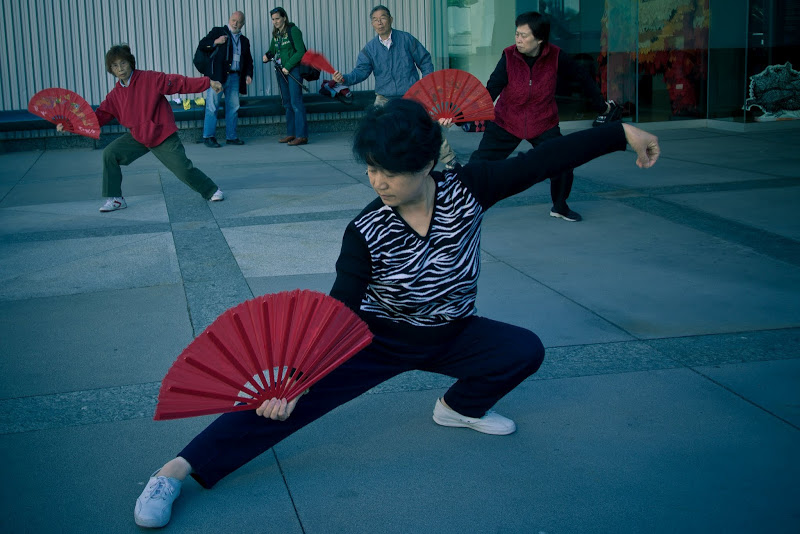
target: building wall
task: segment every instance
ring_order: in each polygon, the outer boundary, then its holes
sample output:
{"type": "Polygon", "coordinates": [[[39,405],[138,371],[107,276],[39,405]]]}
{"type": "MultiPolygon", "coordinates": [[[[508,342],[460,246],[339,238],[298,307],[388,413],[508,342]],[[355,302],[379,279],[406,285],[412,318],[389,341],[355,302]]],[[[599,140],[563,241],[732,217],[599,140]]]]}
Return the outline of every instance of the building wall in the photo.
{"type": "MultiPolygon", "coordinates": [[[[382,0],[283,0],[270,3],[257,0],[135,0],[2,0],[2,27],[4,57],[0,58],[0,111],[26,109],[29,100],[37,91],[51,87],[64,87],[79,93],[92,105],[98,105],[113,86],[114,78],[104,69],[104,53],[112,44],[129,43],[136,58],[138,68],[199,76],[191,62],[197,43],[214,26],[224,25],[233,11],[242,10],[247,19],[242,33],[250,39],[255,61],[254,80],[248,91],[249,96],[279,95],[272,64],[261,64],[261,56],[268,49],[272,27],[269,10],[281,4],[302,31],[306,45],[325,54],[335,68],[346,73],[354,67],[359,50],[374,34],[369,21],[369,10],[382,0]]],[[[445,18],[447,0],[383,0],[392,12],[395,28],[412,33],[429,49],[437,69],[447,67],[447,39],[445,18]]],[[[353,118],[357,114],[346,112],[311,115],[310,120],[353,118]]],[[[241,124],[262,124],[282,121],[282,117],[241,118],[241,124]]],[[[372,77],[353,90],[374,90],[374,82],[372,77]]],[[[42,132],[13,132],[12,137],[42,136],[42,132]]],[[[311,92],[318,91],[320,82],[309,82],[311,92]]],[[[199,120],[184,126],[200,126],[199,120]]]]}

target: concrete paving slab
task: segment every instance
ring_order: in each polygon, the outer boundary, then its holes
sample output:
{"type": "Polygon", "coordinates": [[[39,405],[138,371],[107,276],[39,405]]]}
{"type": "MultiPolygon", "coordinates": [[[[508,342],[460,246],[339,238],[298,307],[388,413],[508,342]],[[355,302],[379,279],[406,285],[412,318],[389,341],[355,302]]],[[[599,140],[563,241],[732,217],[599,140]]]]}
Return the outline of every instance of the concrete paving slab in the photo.
{"type": "MultiPolygon", "coordinates": [[[[0,528],[5,532],[51,532],[55,529],[65,532],[143,532],[133,521],[134,505],[150,474],[177,453],[211,418],[197,418],[183,421],[158,422],[143,420],[84,426],[66,429],[0,436],[0,452],[5,460],[0,470],[4,480],[16,480],[14,484],[6,484],[0,492],[6,510],[15,510],[0,517],[0,528]]],[[[248,466],[249,471],[233,480],[224,480],[212,491],[204,490],[193,481],[187,481],[174,507],[174,517],[169,527],[174,532],[263,532],[273,524],[281,524],[281,533],[302,533],[274,456],[266,454],[248,466]]]]}
{"type": "Polygon", "coordinates": [[[786,360],[755,362],[708,367],[699,367],[695,369],[726,388],[800,430],[800,360],[796,359],[786,360]],[[770,387],[763,386],[771,383],[770,387]]]}
{"type": "Polygon", "coordinates": [[[55,200],[51,203],[8,206],[4,203],[0,204],[0,235],[10,235],[34,232],[61,231],[83,229],[122,227],[170,222],[162,194],[145,196],[125,196],[129,208],[106,213],[98,212],[103,203],[103,199],[82,200],[69,202],[55,200]]]}
{"type": "Polygon", "coordinates": [[[324,162],[304,162],[292,164],[280,163],[258,166],[251,166],[247,168],[228,171],[214,178],[226,194],[232,190],[242,189],[256,191],[260,189],[270,190],[277,187],[291,187],[300,188],[326,186],[330,187],[345,184],[351,184],[355,181],[346,174],[338,171],[324,162]]]}
{"type": "Polygon", "coordinates": [[[632,340],[630,335],[596,314],[592,311],[544,286],[536,280],[501,262],[483,263],[480,279],[477,304],[478,314],[496,320],[502,321],[529,329],[538,335],[546,347],[556,346],[623,341],[632,340]]]}
{"type": "Polygon", "coordinates": [[[791,152],[784,149],[778,149],[767,141],[751,139],[744,140],[727,137],[718,139],[708,139],[701,143],[691,140],[684,140],[672,141],[669,148],[672,152],[679,154],[683,160],[716,165],[727,168],[746,170],[779,176],[797,176],[800,163],[800,157],[791,152]]]}
{"type": "Polygon", "coordinates": [[[19,243],[0,245],[0,250],[5,251],[1,262],[4,283],[0,289],[0,300],[15,300],[100,291],[155,286],[180,283],[180,274],[172,235],[168,233],[157,233],[43,242],[19,243]]]}
{"type": "Polygon", "coordinates": [[[640,338],[651,338],[789,327],[800,325],[800,272],[788,265],[762,256],[747,249],[646,214],[638,213],[613,202],[600,201],[573,204],[572,208],[586,215],[587,223],[574,224],[552,219],[545,222],[531,207],[503,208],[487,214],[481,246],[498,259],[514,265],[518,270],[597,314],[630,334],[640,338]],[[527,237],[506,230],[511,227],[528,228],[527,237]]]}
{"type": "Polygon", "coordinates": [[[356,183],[349,184],[293,186],[291,187],[277,186],[266,189],[252,189],[244,190],[234,198],[239,202],[212,206],[217,218],[260,217],[295,214],[312,213],[320,214],[330,211],[354,210],[358,212],[376,197],[372,189],[356,183]]]}
{"type": "Polygon", "coordinates": [[[341,239],[349,220],[335,220],[280,224],[261,226],[226,228],[222,230],[233,254],[245,278],[270,276],[329,273],[335,271],[335,263],[341,247],[341,239]]]}
{"type": "MultiPolygon", "coordinates": [[[[72,176],[57,180],[39,181],[32,181],[26,180],[16,185],[3,200],[0,207],[5,207],[60,203],[90,199],[96,206],[95,211],[101,206],[105,198],[102,194],[102,175],[93,176],[72,176]]],[[[123,195],[126,200],[130,197],[160,195],[162,191],[160,177],[158,171],[141,171],[134,173],[125,173],[123,177],[123,195]]]]}
{"type": "Polygon", "coordinates": [[[687,161],[671,158],[665,148],[664,156],[660,158],[656,166],[650,169],[642,170],[634,166],[635,156],[631,151],[618,152],[604,156],[575,169],[576,186],[582,178],[631,189],[644,190],[655,187],[676,186],[695,184],[713,184],[773,179],[774,176],[757,172],[734,169],[721,169],[702,163],[687,161]]]}
{"type": "Polygon", "coordinates": [[[525,383],[499,403],[497,410],[517,420],[518,433],[507,437],[487,436],[466,430],[437,427],[429,418],[436,392],[371,395],[361,397],[287,439],[275,448],[306,532],[493,532],[752,531],[791,532],[800,508],[792,493],[800,465],[794,452],[800,443],[797,430],[688,370],[680,369],[525,383]],[[762,454],[768,442],[771,454],[762,454]]]}
{"type": "Polygon", "coordinates": [[[35,150],[35,151],[0,153],[0,167],[3,171],[0,175],[0,185],[15,184],[27,174],[36,162],[44,153],[44,151],[35,150]]]}
{"type": "Polygon", "coordinates": [[[668,338],[647,341],[648,345],[689,367],[718,366],[723,364],[790,359],[800,357],[800,328],[759,331],[746,331],[730,334],[717,334],[705,336],[695,336],[668,338]]]}
{"type": "MultiPolygon", "coordinates": [[[[93,175],[102,178],[102,151],[93,149],[74,149],[65,150],[53,150],[45,151],[25,177],[26,181],[40,181],[55,180],[70,176],[82,176],[93,175]]],[[[152,171],[164,166],[151,152],[134,161],[131,165],[123,167],[123,176],[129,168],[131,172],[152,171]]]]}
{"type": "Polygon", "coordinates": [[[0,374],[5,378],[0,383],[1,398],[21,397],[148,382],[159,381],[192,337],[183,289],[179,284],[159,286],[5,302],[0,302],[0,314],[4,330],[16,334],[0,336],[0,353],[9,357],[0,358],[0,374]]]}
{"type": "Polygon", "coordinates": [[[666,195],[665,199],[735,221],[792,239],[800,242],[800,218],[797,214],[797,207],[800,203],[800,180],[798,186],[763,190],[759,193],[758,204],[754,204],[752,192],[747,190],[707,193],[702,195],[688,194],[666,195]]]}
{"type": "Polygon", "coordinates": [[[264,140],[250,140],[249,144],[243,147],[223,145],[223,147],[216,149],[210,149],[201,144],[185,145],[187,155],[197,167],[210,175],[222,175],[229,162],[242,162],[244,157],[252,165],[267,165],[273,163],[290,163],[319,161],[316,157],[300,147],[289,147],[264,140]]]}
{"type": "Polygon", "coordinates": [[[296,289],[308,289],[328,294],[335,280],[335,273],[293,275],[254,277],[246,279],[254,296],[257,296],[284,291],[290,291],[296,289]]]}

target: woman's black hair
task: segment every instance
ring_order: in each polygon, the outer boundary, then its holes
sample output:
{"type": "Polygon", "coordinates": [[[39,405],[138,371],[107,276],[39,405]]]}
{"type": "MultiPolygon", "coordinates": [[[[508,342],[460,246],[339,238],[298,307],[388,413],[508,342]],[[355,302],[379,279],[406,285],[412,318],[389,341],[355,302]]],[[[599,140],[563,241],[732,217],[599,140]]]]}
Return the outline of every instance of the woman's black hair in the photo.
{"type": "Polygon", "coordinates": [[[422,170],[430,163],[436,164],[442,140],[442,130],[439,124],[433,120],[423,106],[415,101],[403,99],[391,100],[383,106],[374,106],[369,109],[359,125],[354,137],[353,154],[357,161],[394,173],[414,173],[422,170]]]}
{"type": "Polygon", "coordinates": [[[112,63],[117,60],[126,60],[130,65],[132,70],[135,70],[135,58],[131,51],[130,47],[126,44],[117,44],[119,45],[114,45],[105,53],[105,64],[107,72],[113,75],[114,73],[111,67],[112,63]]]}
{"type": "Polygon", "coordinates": [[[531,11],[520,14],[515,21],[515,26],[518,27],[527,24],[535,38],[541,40],[545,43],[549,42],[550,28],[549,19],[537,12],[531,11]]]}
{"type": "MultiPolygon", "coordinates": [[[[279,13],[282,18],[287,19],[284,27],[284,31],[289,31],[290,27],[290,22],[288,18],[288,14],[283,7],[277,7],[270,10],[270,18],[274,13],[279,13]]],[[[272,33],[273,38],[278,37],[280,31],[276,28],[273,28],[272,33]]]]}

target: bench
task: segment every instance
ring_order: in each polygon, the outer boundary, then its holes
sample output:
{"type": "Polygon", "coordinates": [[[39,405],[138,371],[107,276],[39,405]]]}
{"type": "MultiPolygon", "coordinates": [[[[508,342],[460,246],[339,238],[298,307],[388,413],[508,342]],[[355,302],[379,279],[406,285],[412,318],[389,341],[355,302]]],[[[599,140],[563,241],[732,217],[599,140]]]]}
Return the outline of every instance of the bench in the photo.
{"type": "MultiPolygon", "coordinates": [[[[353,93],[353,100],[351,104],[345,104],[329,97],[319,94],[306,94],[303,99],[308,114],[362,111],[374,103],[375,95],[374,91],[358,91],[353,93]]],[[[279,96],[241,96],[240,101],[239,117],[280,116],[285,113],[279,96]]],[[[0,132],[25,131],[53,128],[52,124],[45,120],[24,110],[0,111],[0,132]]],[[[186,111],[181,104],[170,101],[176,121],[200,120],[204,118],[205,110],[204,106],[198,106],[192,102],[192,107],[186,111]]],[[[217,111],[218,119],[224,119],[224,99],[223,103],[217,111]]],[[[118,121],[112,120],[108,125],[117,125],[118,121]]]]}

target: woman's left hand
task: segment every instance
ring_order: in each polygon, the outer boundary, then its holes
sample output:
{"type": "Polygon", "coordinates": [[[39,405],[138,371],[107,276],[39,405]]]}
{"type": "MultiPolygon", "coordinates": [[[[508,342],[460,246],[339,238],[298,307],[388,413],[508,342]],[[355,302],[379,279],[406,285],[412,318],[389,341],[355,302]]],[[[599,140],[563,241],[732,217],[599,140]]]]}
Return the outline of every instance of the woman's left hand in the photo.
{"type": "Polygon", "coordinates": [[[289,72],[286,68],[282,68],[282,71],[284,75],[288,75],[289,73],[289,72]]]}
{"type": "Polygon", "coordinates": [[[438,121],[441,126],[446,128],[450,128],[451,127],[453,123],[453,119],[451,118],[442,118],[438,119],[438,121]]]}
{"type": "Polygon", "coordinates": [[[268,401],[263,402],[261,406],[256,409],[257,415],[273,420],[284,421],[291,415],[299,399],[309,391],[306,390],[293,400],[288,402],[285,398],[281,399],[273,398],[268,401]]]}
{"type": "Polygon", "coordinates": [[[222,84],[218,81],[216,81],[212,80],[211,82],[210,80],[210,85],[211,89],[215,91],[215,93],[219,93],[223,90],[222,84]]]}

